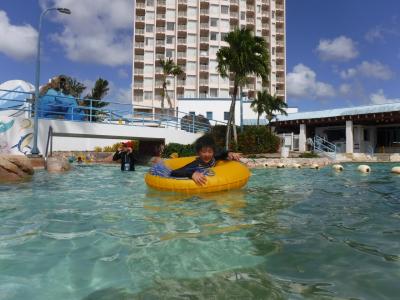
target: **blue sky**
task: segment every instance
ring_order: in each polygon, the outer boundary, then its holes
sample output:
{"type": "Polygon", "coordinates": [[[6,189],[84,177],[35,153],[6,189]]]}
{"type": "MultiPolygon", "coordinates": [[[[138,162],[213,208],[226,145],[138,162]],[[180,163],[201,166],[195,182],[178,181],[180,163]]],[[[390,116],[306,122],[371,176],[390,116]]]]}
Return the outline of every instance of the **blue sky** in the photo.
{"type": "MultiPolygon", "coordinates": [[[[400,95],[398,87],[400,66],[400,0],[286,0],[287,8],[287,64],[288,102],[290,106],[296,106],[303,111],[366,104],[378,104],[396,101],[400,101],[400,95]]],[[[44,7],[58,6],[71,8],[72,16],[67,16],[55,13],[48,14],[44,23],[42,40],[43,48],[41,83],[45,82],[48,78],[60,74],[65,74],[75,77],[90,87],[99,76],[111,81],[111,92],[109,98],[117,98],[123,102],[130,102],[131,66],[132,0],[0,0],[0,82],[12,79],[22,79],[33,83],[38,16],[44,7]]]]}

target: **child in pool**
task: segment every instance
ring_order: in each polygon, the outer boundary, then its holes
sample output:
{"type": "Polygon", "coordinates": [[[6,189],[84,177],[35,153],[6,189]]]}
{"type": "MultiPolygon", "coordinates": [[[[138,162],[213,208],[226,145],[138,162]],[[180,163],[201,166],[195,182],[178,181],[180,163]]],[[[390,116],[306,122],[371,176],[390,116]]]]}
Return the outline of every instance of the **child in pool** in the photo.
{"type": "Polygon", "coordinates": [[[240,154],[228,151],[225,151],[215,154],[215,149],[216,147],[214,139],[210,135],[205,135],[196,140],[195,147],[198,157],[192,162],[176,170],[171,170],[161,163],[153,166],[150,172],[154,175],[165,177],[190,178],[198,185],[204,185],[207,181],[207,174],[209,174],[209,168],[214,167],[218,160],[240,160],[240,154]]]}

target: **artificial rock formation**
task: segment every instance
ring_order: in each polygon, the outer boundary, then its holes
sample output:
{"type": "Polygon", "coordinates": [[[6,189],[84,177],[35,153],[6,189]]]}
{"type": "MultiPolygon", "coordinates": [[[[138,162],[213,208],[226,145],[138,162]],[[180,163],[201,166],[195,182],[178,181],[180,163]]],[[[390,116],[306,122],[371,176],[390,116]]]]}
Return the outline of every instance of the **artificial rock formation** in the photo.
{"type": "Polygon", "coordinates": [[[34,173],[34,171],[29,159],[24,156],[18,155],[0,155],[0,183],[7,182],[17,182],[26,180],[31,178],[34,173]]]}

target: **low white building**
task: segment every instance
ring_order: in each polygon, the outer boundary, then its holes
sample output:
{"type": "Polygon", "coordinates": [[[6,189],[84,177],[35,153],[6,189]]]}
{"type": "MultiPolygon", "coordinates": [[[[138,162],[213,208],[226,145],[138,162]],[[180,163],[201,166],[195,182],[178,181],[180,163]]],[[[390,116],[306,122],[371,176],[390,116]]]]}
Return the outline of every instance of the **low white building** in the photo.
{"type": "MultiPolygon", "coordinates": [[[[231,98],[186,98],[182,99],[179,99],[179,103],[178,110],[185,113],[193,114],[198,115],[202,115],[210,120],[215,120],[221,122],[227,122],[228,119],[230,106],[231,102],[231,98]]],[[[244,125],[255,125],[257,121],[257,115],[250,106],[251,105],[251,101],[244,97],[243,102],[243,121],[244,125]]],[[[240,100],[237,100],[235,107],[235,123],[240,126],[240,109],[241,105],[240,100]]],[[[287,110],[288,114],[298,112],[297,108],[288,108],[287,110]]],[[[259,117],[261,122],[266,119],[264,114],[259,117]]]]}
{"type": "Polygon", "coordinates": [[[307,150],[307,144],[310,144],[310,139],[319,138],[333,145],[337,153],[365,153],[369,154],[380,153],[400,153],[400,103],[392,103],[390,104],[362,106],[327,110],[297,113],[286,116],[281,116],[273,122],[277,132],[287,136],[291,135],[296,142],[290,143],[293,145],[299,145],[294,150],[298,150],[302,152],[307,150]]]}

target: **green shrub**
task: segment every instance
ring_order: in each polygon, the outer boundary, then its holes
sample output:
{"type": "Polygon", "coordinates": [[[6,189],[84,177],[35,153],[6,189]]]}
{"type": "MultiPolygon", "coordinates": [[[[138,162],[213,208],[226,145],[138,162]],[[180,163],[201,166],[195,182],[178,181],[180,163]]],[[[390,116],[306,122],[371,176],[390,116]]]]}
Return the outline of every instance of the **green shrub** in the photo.
{"type": "MultiPolygon", "coordinates": [[[[274,153],[278,151],[280,143],[280,138],[270,132],[268,127],[264,126],[244,126],[243,134],[240,131],[240,127],[237,128],[238,134],[238,143],[237,145],[232,141],[229,148],[234,151],[238,151],[244,154],[272,153],[274,153]]],[[[212,128],[212,134],[219,148],[223,149],[225,145],[225,140],[226,126],[219,125],[212,128]]]]}
{"type": "Polygon", "coordinates": [[[173,143],[169,143],[171,144],[166,145],[162,153],[162,157],[167,158],[169,158],[172,153],[176,153],[181,157],[193,156],[196,155],[194,145],[187,144],[189,145],[184,145],[173,143]]]}
{"type": "Polygon", "coordinates": [[[94,152],[102,152],[102,147],[97,146],[94,148],[94,152]]]}
{"type": "Polygon", "coordinates": [[[298,156],[301,158],[318,158],[319,156],[319,155],[313,152],[304,152],[306,153],[302,153],[298,156]]]}

